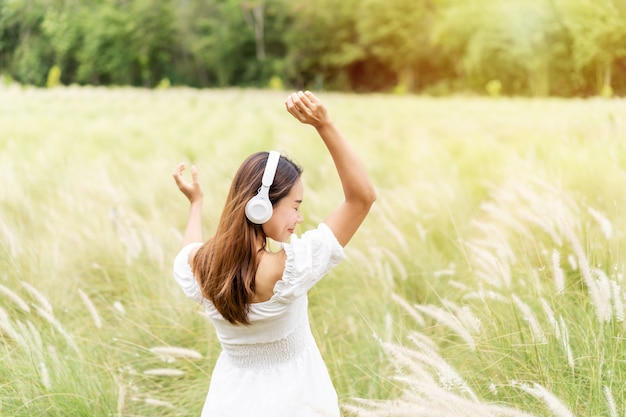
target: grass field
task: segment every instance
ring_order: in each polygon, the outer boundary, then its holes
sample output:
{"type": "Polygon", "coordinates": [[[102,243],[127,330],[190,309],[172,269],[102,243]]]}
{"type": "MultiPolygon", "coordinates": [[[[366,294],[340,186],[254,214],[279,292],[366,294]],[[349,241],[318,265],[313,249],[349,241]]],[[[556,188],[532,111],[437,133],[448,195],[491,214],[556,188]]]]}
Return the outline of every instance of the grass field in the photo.
{"type": "MultiPolygon", "coordinates": [[[[310,293],[312,328],[347,414],[366,416],[626,416],[626,363],[624,307],[626,300],[626,100],[597,100],[444,98],[320,93],[332,115],[370,169],[379,193],[374,209],[346,251],[348,258],[310,293]]],[[[283,108],[286,93],[250,90],[199,91],[183,89],[157,90],[85,88],[36,89],[0,88],[0,416],[199,416],[219,347],[210,324],[196,305],[184,296],[171,277],[171,262],[178,249],[188,207],[170,175],[179,160],[198,165],[205,192],[205,229],[207,238],[217,220],[234,170],[250,152],[276,148],[304,166],[305,198],[302,231],[318,223],[342,196],[332,163],[312,128],[298,124],[283,108]]]]}

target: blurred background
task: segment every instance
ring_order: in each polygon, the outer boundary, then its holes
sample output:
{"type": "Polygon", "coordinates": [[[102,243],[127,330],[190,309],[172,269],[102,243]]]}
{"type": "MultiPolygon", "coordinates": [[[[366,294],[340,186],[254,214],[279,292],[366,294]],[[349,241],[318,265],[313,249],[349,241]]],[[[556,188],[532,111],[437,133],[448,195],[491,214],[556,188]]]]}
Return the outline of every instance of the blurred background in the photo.
{"type": "Polygon", "coordinates": [[[416,93],[434,95],[462,94],[579,97],[625,95],[626,85],[626,0],[0,0],[0,70],[5,84],[18,83],[38,86],[77,85],[125,85],[149,87],[187,86],[203,88],[213,87],[306,88],[356,92],[416,93]]]}

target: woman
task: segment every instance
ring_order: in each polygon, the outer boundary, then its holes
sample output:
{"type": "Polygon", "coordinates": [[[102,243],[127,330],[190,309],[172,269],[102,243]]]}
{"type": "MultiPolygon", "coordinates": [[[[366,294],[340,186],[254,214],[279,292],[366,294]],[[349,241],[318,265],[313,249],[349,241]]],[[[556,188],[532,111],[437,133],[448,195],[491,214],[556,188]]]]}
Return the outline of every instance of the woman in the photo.
{"type": "Polygon", "coordinates": [[[201,231],[202,190],[195,167],[191,167],[191,183],[183,179],[184,163],[179,164],[173,175],[177,185],[190,202],[190,211],[181,249],[174,262],[174,276],[187,296],[203,305],[215,328],[222,350],[214,369],[202,416],[219,417],[287,417],[340,416],[337,396],[310,329],[307,308],[307,291],[343,258],[343,248],[358,229],[376,198],[374,188],[362,163],[334,124],[322,102],[309,91],[290,94],[285,103],[287,111],[298,120],[315,128],[331,155],[340,178],[345,199],[318,227],[298,237],[293,234],[295,228],[303,219],[299,209],[303,199],[302,170],[290,160],[273,152],[259,152],[246,159],[235,175],[215,235],[203,243],[201,231]],[[266,247],[267,237],[282,243],[281,251],[271,253],[266,247]]]}

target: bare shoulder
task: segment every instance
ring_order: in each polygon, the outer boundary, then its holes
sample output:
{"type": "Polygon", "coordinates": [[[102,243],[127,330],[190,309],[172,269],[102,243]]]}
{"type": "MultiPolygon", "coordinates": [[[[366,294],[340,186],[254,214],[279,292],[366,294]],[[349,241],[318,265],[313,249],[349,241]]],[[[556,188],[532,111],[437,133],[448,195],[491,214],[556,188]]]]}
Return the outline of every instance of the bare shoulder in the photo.
{"type": "Polygon", "coordinates": [[[276,283],[282,278],[285,266],[286,258],[286,254],[284,250],[275,253],[265,252],[261,258],[257,270],[255,281],[255,296],[253,302],[261,302],[269,300],[273,295],[273,290],[276,283]]]}

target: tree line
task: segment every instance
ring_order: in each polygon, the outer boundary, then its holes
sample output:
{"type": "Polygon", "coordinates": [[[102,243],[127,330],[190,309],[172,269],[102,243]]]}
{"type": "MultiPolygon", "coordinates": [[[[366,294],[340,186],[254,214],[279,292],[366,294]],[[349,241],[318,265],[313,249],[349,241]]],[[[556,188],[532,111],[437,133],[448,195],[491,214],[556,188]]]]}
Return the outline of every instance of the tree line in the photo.
{"type": "Polygon", "coordinates": [[[620,95],[626,93],[626,0],[136,0],[0,0],[0,72],[8,79],[37,86],[67,84],[155,86],[178,85],[201,87],[253,86],[296,87],[365,92],[377,91],[414,92],[438,95],[459,92],[538,96],[561,96],[620,95]]]}

